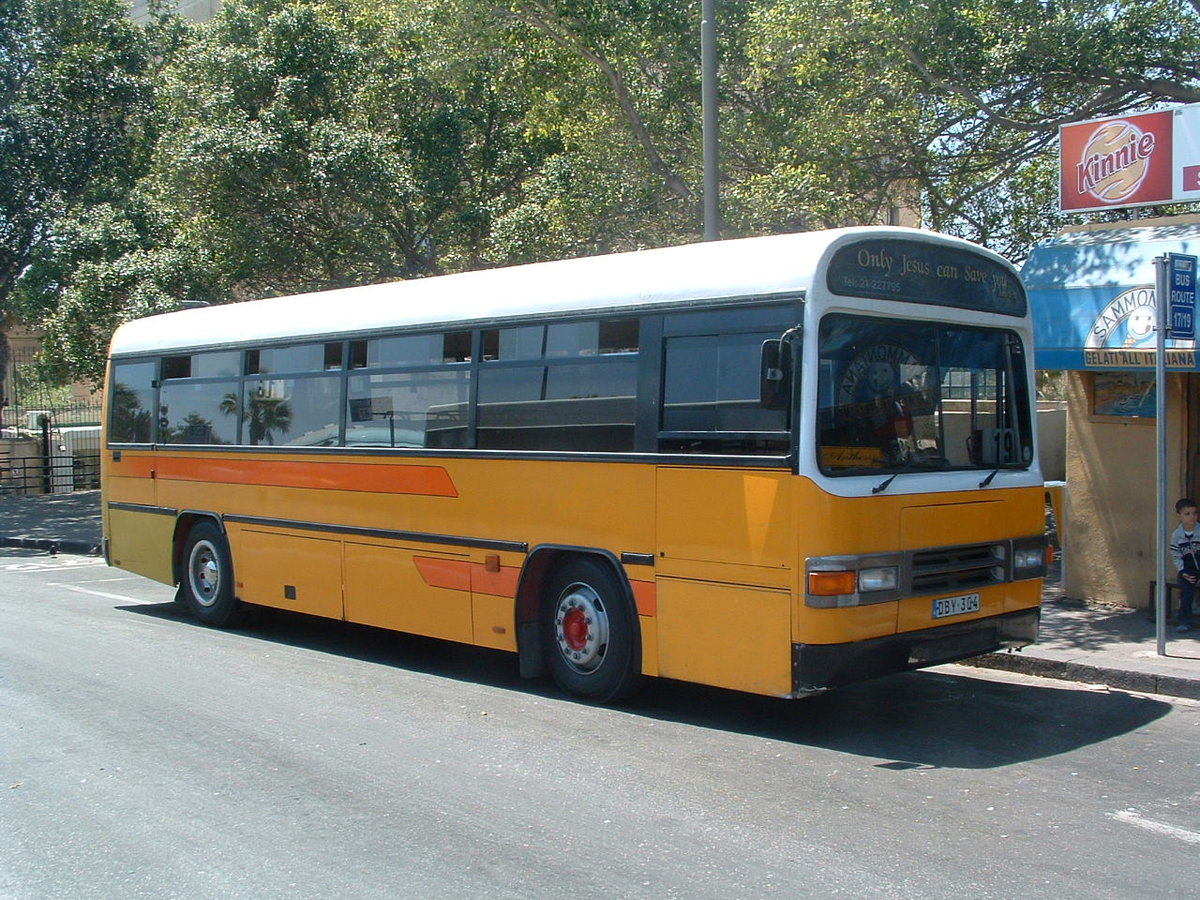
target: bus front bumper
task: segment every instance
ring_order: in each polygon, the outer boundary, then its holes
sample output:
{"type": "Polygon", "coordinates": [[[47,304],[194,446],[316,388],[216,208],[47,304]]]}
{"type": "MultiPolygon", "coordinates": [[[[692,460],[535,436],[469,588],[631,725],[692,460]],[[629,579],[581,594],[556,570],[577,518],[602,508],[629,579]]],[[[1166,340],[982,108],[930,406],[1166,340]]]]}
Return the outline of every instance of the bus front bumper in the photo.
{"type": "Polygon", "coordinates": [[[1040,608],[1036,607],[1028,610],[852,643],[831,645],[793,644],[793,697],[801,697],[835,687],[903,671],[947,663],[1003,649],[1020,648],[1036,641],[1040,622],[1040,608]]]}

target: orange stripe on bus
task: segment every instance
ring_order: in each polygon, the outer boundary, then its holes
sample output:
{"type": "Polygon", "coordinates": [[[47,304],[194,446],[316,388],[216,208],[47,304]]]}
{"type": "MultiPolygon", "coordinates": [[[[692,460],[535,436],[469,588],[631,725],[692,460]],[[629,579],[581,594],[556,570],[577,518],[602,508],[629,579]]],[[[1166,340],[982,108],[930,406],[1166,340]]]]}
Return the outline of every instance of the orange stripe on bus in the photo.
{"type": "Polygon", "coordinates": [[[116,477],[143,478],[154,478],[155,468],[155,459],[150,456],[133,456],[126,451],[122,458],[111,463],[110,474],[116,477]]]}
{"type": "Polygon", "coordinates": [[[519,567],[501,567],[499,571],[493,572],[487,570],[485,565],[475,563],[471,569],[472,589],[476,592],[496,596],[512,598],[516,596],[520,572],[519,567]]]}
{"type": "Polygon", "coordinates": [[[510,598],[515,597],[520,571],[519,567],[503,567],[497,572],[487,571],[485,564],[459,560],[451,560],[416,556],[413,560],[424,580],[429,586],[462,591],[467,591],[510,598]]]}
{"type": "Polygon", "coordinates": [[[263,485],[268,486],[452,497],[458,497],[457,491],[448,472],[443,467],[422,465],[347,463],[328,461],[244,460],[158,457],[157,478],[181,481],[263,485]]]}
{"type": "MultiPolygon", "coordinates": [[[[484,564],[460,560],[451,560],[417,556],[414,561],[424,581],[430,586],[463,591],[473,590],[478,593],[515,598],[520,571],[518,567],[502,567],[499,572],[488,572],[484,564]]],[[[656,583],[648,581],[631,580],[630,582],[639,616],[654,617],[657,613],[657,598],[656,583]]]]}
{"type": "Polygon", "coordinates": [[[471,591],[471,580],[470,563],[466,561],[452,560],[415,556],[414,562],[427,586],[463,591],[471,591]]]}
{"type": "Polygon", "coordinates": [[[639,616],[655,617],[657,613],[657,599],[656,586],[655,582],[640,581],[631,579],[630,582],[639,616]]]}

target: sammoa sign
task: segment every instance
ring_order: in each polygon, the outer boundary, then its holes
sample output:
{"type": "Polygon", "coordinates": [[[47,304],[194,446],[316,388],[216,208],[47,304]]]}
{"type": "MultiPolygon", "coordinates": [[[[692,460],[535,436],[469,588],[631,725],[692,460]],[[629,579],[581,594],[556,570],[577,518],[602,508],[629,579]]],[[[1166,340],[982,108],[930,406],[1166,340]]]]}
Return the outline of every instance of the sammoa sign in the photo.
{"type": "MultiPolygon", "coordinates": [[[[1084,365],[1088,368],[1152,368],[1155,364],[1157,338],[1154,325],[1158,320],[1156,293],[1154,285],[1143,285],[1125,290],[1118,294],[1098,312],[1084,341],[1084,365]]],[[[1166,342],[1166,366],[1173,368],[1192,368],[1195,364],[1195,340],[1168,338],[1166,342]]]]}
{"type": "Polygon", "coordinates": [[[1168,110],[1077,123],[1060,127],[1060,208],[1064,211],[1079,212],[1200,200],[1200,103],[1168,110]]]}

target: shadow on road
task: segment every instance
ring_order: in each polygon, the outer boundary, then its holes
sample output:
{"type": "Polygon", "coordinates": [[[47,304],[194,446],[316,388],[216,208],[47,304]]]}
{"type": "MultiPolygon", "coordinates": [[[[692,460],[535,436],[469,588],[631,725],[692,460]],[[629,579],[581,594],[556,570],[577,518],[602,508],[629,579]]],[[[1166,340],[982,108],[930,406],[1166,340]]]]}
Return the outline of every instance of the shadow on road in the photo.
{"type": "MultiPolygon", "coordinates": [[[[1170,702],[1120,691],[1094,690],[1047,680],[1033,683],[953,666],[872,680],[800,701],[790,701],[652,678],[634,700],[613,709],[615,713],[832,750],[878,760],[878,768],[900,771],[929,768],[984,769],[1062,754],[1143,728],[1171,710],[1170,702]]],[[[572,705],[548,680],[521,680],[513,654],[271,609],[249,627],[234,632],[246,638],[472,684],[479,684],[572,705]]],[[[175,624],[201,628],[177,604],[167,603],[118,608],[175,624]]]]}
{"type": "Polygon", "coordinates": [[[1056,681],[1020,682],[972,670],[945,668],[905,673],[854,685],[801,701],[783,701],[667,682],[656,683],[641,697],[640,714],[698,726],[745,733],[879,759],[880,768],[903,770],[922,768],[992,768],[1063,754],[1140,729],[1169,712],[1171,705],[1158,699],[1115,691],[1091,690],[1056,681]]]}

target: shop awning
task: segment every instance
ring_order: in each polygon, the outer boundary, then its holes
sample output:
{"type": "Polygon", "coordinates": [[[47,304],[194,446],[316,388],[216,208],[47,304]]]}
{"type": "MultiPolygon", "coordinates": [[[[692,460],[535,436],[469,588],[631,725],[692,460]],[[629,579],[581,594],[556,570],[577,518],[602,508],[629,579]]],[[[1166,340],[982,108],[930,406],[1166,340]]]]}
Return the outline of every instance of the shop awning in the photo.
{"type": "MultiPolygon", "coordinates": [[[[1124,223],[1076,228],[1036,245],[1020,274],[1027,290],[1033,314],[1036,347],[1035,366],[1040,369],[1155,369],[1155,271],[1153,260],[1168,253],[1200,254],[1200,217],[1191,216],[1137,227],[1124,223]]],[[[1173,369],[1198,370],[1195,341],[1167,341],[1167,366],[1173,369]]]]}

